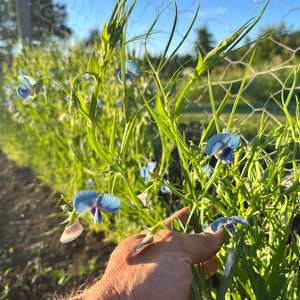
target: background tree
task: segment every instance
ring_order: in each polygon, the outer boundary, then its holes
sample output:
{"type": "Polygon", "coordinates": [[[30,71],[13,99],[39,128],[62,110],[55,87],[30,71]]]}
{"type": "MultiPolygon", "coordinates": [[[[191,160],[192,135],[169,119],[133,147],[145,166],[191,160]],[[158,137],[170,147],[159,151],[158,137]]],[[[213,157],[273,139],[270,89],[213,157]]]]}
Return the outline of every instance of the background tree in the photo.
{"type": "Polygon", "coordinates": [[[18,38],[18,34],[16,14],[16,8],[15,1],[0,1],[0,61],[4,61],[3,60],[5,56],[11,56],[13,47],[18,38]]]}
{"type": "Polygon", "coordinates": [[[206,26],[203,26],[198,29],[197,30],[197,37],[195,45],[195,49],[199,49],[202,55],[204,56],[210,51],[214,48],[215,41],[212,34],[209,32],[206,26]]]}
{"type": "Polygon", "coordinates": [[[83,40],[84,44],[88,46],[89,45],[93,45],[96,41],[100,41],[100,39],[101,33],[99,29],[95,28],[96,29],[91,29],[89,32],[88,36],[83,40]]]}
{"type": "MultiPolygon", "coordinates": [[[[57,4],[53,4],[51,0],[28,0],[30,11],[32,30],[32,38],[43,43],[47,42],[49,38],[53,37],[64,38],[68,37],[71,33],[71,29],[65,25],[66,15],[65,5],[57,4]]],[[[18,40],[17,12],[15,0],[0,0],[0,58],[2,62],[5,57],[12,57],[13,49],[18,40]]]]}
{"type": "Polygon", "coordinates": [[[29,0],[31,14],[31,18],[33,38],[40,41],[46,41],[49,37],[54,36],[60,38],[64,38],[68,37],[71,33],[71,29],[65,25],[66,17],[66,9],[65,5],[59,4],[53,4],[51,0],[29,0]]]}
{"type": "MultiPolygon", "coordinates": [[[[255,46],[257,59],[267,61],[271,61],[276,56],[283,60],[288,59],[291,55],[290,49],[296,50],[299,46],[300,42],[300,31],[294,31],[294,32],[286,27],[285,23],[282,23],[278,26],[273,26],[265,27],[261,28],[259,34],[258,41],[255,46]]],[[[300,56],[300,51],[295,52],[295,56],[300,56]]]]}

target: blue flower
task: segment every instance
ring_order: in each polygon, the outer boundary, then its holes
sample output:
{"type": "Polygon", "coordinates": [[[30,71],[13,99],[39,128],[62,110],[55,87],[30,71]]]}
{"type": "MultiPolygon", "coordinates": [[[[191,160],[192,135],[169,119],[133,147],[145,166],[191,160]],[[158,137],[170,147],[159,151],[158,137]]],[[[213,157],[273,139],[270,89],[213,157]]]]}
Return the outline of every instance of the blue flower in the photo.
{"type": "MultiPolygon", "coordinates": [[[[167,186],[163,185],[162,187],[161,185],[161,192],[165,194],[172,192],[171,191],[171,189],[167,186]]],[[[169,182],[164,182],[167,184],[169,184],[169,182]]]]}
{"type": "Polygon", "coordinates": [[[87,184],[90,188],[91,187],[94,185],[94,182],[92,178],[89,178],[87,182],[87,184]]]}
{"type": "Polygon", "coordinates": [[[101,225],[102,219],[101,209],[105,212],[112,213],[117,211],[120,207],[120,200],[116,197],[109,194],[104,193],[99,195],[96,191],[92,190],[83,190],[78,193],[74,198],[73,205],[77,213],[81,214],[90,210],[95,224],[97,223],[101,225]]]}
{"type": "MultiPolygon", "coordinates": [[[[208,163],[206,166],[201,169],[204,174],[207,175],[207,178],[210,178],[213,171],[210,165],[208,163]]],[[[198,180],[199,179],[197,174],[195,174],[194,178],[198,180]]]]}
{"type": "MultiPolygon", "coordinates": [[[[292,171],[290,175],[286,175],[282,180],[282,182],[281,180],[283,186],[287,188],[291,186],[292,186],[292,185],[294,182],[294,172],[292,171]]],[[[297,173],[299,177],[300,175],[300,167],[297,167],[297,173]]]]}
{"type": "Polygon", "coordinates": [[[156,167],[157,163],[155,162],[149,162],[147,166],[148,167],[142,167],[140,171],[140,174],[145,180],[147,182],[152,179],[152,178],[149,173],[149,172],[152,173],[156,167]]]}
{"type": "Polygon", "coordinates": [[[102,99],[99,99],[98,102],[98,107],[100,107],[100,108],[107,103],[102,99]]]}
{"type": "Polygon", "coordinates": [[[21,98],[25,100],[32,100],[35,94],[35,90],[34,86],[36,83],[36,81],[32,78],[33,77],[20,75],[19,78],[20,81],[22,85],[17,87],[17,93],[21,98]]]}
{"type": "Polygon", "coordinates": [[[225,263],[225,269],[224,267],[223,275],[224,277],[228,277],[229,274],[231,270],[232,266],[234,263],[235,256],[234,251],[230,250],[229,249],[225,263]]]}
{"type": "Polygon", "coordinates": [[[89,77],[89,74],[84,74],[82,78],[84,82],[88,81],[89,77]]]}
{"type": "Polygon", "coordinates": [[[58,119],[60,122],[63,122],[67,120],[67,116],[65,113],[61,115],[58,119]]]}
{"type": "Polygon", "coordinates": [[[60,239],[61,242],[64,243],[68,243],[74,240],[78,237],[79,237],[82,232],[84,228],[83,227],[80,223],[78,219],[76,219],[74,223],[70,226],[67,227],[64,231],[60,239]]]}
{"type": "MultiPolygon", "coordinates": [[[[125,62],[125,80],[127,86],[136,82],[139,75],[138,67],[135,61],[131,60],[129,60],[125,62]]],[[[120,70],[118,73],[118,78],[121,84],[123,84],[122,77],[122,73],[120,70]]]]}
{"type": "Polygon", "coordinates": [[[248,225],[249,224],[247,220],[238,216],[233,216],[231,217],[221,217],[215,220],[211,225],[211,229],[215,232],[222,226],[224,225],[227,230],[233,235],[235,236],[236,233],[235,230],[234,226],[231,224],[235,223],[246,224],[248,225]]]}
{"type": "Polygon", "coordinates": [[[54,77],[56,72],[55,68],[50,68],[50,75],[54,77]]]}
{"type": "Polygon", "coordinates": [[[142,193],[136,196],[142,201],[142,202],[145,207],[148,207],[149,203],[149,200],[147,196],[147,193],[142,193]]]}
{"type": "Polygon", "coordinates": [[[224,163],[229,164],[232,162],[233,154],[233,150],[238,146],[240,138],[240,136],[238,135],[226,133],[221,133],[215,135],[208,140],[205,149],[205,153],[209,156],[215,155],[215,157],[224,163]]]}

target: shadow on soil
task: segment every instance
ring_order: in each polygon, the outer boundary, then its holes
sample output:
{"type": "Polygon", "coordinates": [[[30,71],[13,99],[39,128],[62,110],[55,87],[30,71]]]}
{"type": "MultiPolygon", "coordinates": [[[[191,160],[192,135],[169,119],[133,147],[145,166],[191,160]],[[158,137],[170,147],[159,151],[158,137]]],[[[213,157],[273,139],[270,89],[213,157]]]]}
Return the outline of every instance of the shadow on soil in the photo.
{"type": "Polygon", "coordinates": [[[29,168],[19,166],[14,162],[8,159],[0,149],[0,263],[0,299],[28,299],[32,300],[39,299],[56,299],[69,294],[85,286],[86,282],[91,283],[104,272],[110,253],[114,250],[114,245],[103,242],[103,233],[96,234],[91,232],[85,234],[70,244],[62,244],[59,240],[65,225],[59,225],[64,220],[59,217],[48,218],[50,214],[56,211],[55,205],[60,196],[59,194],[54,194],[49,187],[43,185],[41,181],[36,178],[29,168]]]}

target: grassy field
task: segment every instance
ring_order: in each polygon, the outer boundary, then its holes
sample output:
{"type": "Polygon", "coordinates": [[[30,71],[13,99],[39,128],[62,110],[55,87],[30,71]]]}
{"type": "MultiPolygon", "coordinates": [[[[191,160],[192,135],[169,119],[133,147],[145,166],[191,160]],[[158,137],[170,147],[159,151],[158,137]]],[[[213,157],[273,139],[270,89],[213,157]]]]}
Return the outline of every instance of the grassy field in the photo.
{"type": "MultiPolygon", "coordinates": [[[[185,206],[189,206],[191,216],[198,221],[192,226],[196,233],[201,232],[205,223],[211,223],[220,217],[240,216],[248,226],[236,225],[237,235],[228,232],[226,242],[218,254],[218,262],[224,268],[227,252],[232,251],[236,257],[227,277],[219,270],[216,275],[220,284],[211,288],[212,280],[206,284],[199,266],[193,268],[194,280],[192,298],[217,299],[261,299],[297,299],[300,290],[299,269],[299,252],[300,242],[298,226],[299,204],[299,144],[300,138],[299,115],[299,61],[288,61],[284,65],[276,56],[273,61],[258,64],[252,56],[244,63],[215,64],[216,58],[227,50],[255,21],[245,24],[234,34],[211,51],[203,60],[199,59],[197,65],[189,76],[180,75],[181,69],[175,74],[162,74],[163,65],[173,62],[163,55],[159,64],[154,66],[148,55],[142,63],[127,51],[123,33],[129,14],[124,1],[116,4],[116,11],[101,34],[102,43],[96,44],[94,51],[80,44],[73,47],[51,44],[48,49],[31,46],[3,67],[4,74],[1,78],[1,92],[0,146],[9,157],[28,166],[54,190],[63,194],[56,204],[69,227],[77,220],[84,225],[85,231],[104,231],[108,240],[118,243],[127,236],[151,226],[150,234],[159,234],[162,219],[185,206]],[[108,194],[120,201],[120,210],[112,214],[104,212],[101,226],[92,222],[92,209],[85,212],[77,211],[72,199],[82,190],[94,190],[86,193],[108,194]],[[24,76],[31,76],[37,83],[28,87],[34,95],[31,99],[20,98],[15,92],[24,76]],[[156,169],[148,170],[149,162],[157,162],[156,169]],[[147,202],[143,202],[139,196],[147,193],[147,202]],[[213,170],[209,173],[205,172],[207,165],[213,170]],[[217,132],[226,134],[213,137],[217,132]]],[[[176,230],[186,234],[190,229],[188,225],[177,224],[176,230]]]]}

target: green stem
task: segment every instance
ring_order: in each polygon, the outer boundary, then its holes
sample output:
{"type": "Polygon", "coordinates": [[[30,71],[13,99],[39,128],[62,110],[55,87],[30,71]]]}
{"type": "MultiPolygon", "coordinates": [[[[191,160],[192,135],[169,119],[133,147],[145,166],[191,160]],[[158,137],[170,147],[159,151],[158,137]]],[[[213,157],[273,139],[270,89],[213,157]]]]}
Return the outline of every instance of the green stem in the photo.
{"type": "Polygon", "coordinates": [[[50,76],[46,76],[42,78],[42,80],[47,79],[51,79],[56,82],[59,87],[69,96],[70,96],[70,93],[68,91],[61,82],[54,78],[55,77],[50,76]]]}
{"type": "Polygon", "coordinates": [[[142,208],[139,200],[135,194],[134,190],[133,190],[131,185],[127,177],[123,171],[123,170],[120,171],[121,175],[129,191],[129,193],[138,211],[138,213],[150,226],[154,226],[157,222],[147,213],[142,208]]]}
{"type": "Polygon", "coordinates": [[[102,147],[99,143],[98,139],[97,139],[95,126],[92,122],[88,128],[88,134],[90,143],[93,149],[102,160],[110,166],[116,165],[115,164],[115,162],[107,155],[102,147]]]}
{"type": "Polygon", "coordinates": [[[96,123],[95,122],[96,109],[98,96],[100,92],[101,78],[99,79],[97,79],[95,84],[93,88],[92,96],[91,100],[89,113],[89,117],[92,123],[96,123]]]}

